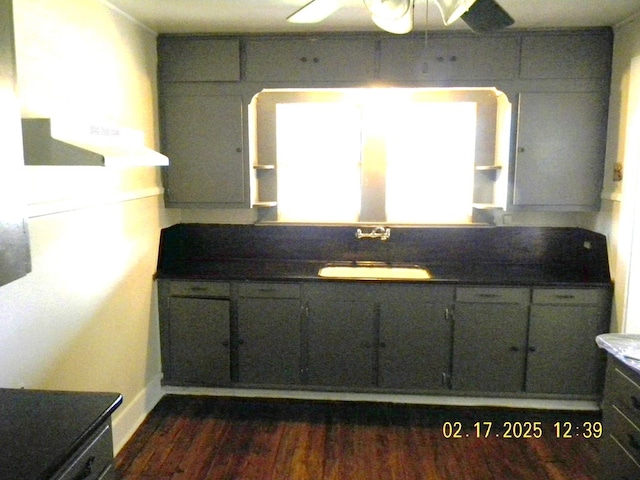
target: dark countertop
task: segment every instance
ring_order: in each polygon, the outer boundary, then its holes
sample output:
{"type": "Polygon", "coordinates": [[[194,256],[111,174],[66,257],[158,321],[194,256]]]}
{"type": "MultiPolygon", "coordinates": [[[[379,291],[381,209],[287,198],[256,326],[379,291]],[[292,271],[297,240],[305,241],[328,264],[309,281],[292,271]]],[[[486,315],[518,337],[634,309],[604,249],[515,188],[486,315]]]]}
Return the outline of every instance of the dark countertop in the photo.
{"type": "MultiPolygon", "coordinates": [[[[427,280],[401,280],[402,282],[492,285],[561,286],[610,286],[610,281],[597,281],[590,277],[586,277],[580,272],[560,266],[553,268],[537,265],[487,264],[464,264],[451,262],[439,264],[414,264],[427,269],[432,277],[427,280]]],[[[359,281],[351,279],[329,279],[318,277],[318,270],[328,262],[320,261],[301,261],[240,259],[230,260],[226,259],[214,261],[186,261],[174,265],[170,272],[158,272],[156,278],[180,280],[237,281],[319,281],[323,282],[334,281],[359,281]]],[[[399,280],[388,280],[396,284],[399,280]]]]}
{"type": "Polygon", "coordinates": [[[355,239],[354,226],[230,225],[202,224],[177,224],[162,231],[156,278],[169,279],[231,281],[353,281],[320,278],[317,271],[328,263],[376,262],[418,265],[428,269],[433,278],[419,282],[439,283],[546,286],[611,286],[606,240],[602,234],[578,228],[537,227],[392,227],[390,240],[355,239]]]}
{"type": "Polygon", "coordinates": [[[0,450],[2,454],[0,461],[0,479],[23,480],[48,479],[66,463],[76,452],[77,448],[89,438],[111,415],[121,404],[122,396],[115,393],[96,393],[64,392],[16,389],[0,389],[0,450]]]}

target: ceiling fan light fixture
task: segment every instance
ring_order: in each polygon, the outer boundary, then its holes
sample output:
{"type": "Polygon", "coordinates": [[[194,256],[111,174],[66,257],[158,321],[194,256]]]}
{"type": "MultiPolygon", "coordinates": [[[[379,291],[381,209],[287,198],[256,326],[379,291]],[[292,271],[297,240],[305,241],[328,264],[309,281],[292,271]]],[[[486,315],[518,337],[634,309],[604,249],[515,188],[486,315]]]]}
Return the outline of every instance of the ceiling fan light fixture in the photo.
{"type": "Polygon", "coordinates": [[[379,27],[388,32],[396,34],[406,34],[413,30],[413,14],[414,0],[364,0],[364,4],[371,14],[372,21],[379,27]]]}
{"type": "Polygon", "coordinates": [[[386,31],[390,33],[399,34],[405,34],[411,32],[413,29],[413,15],[409,12],[398,19],[390,20],[373,15],[371,16],[372,20],[377,26],[386,31]]]}
{"type": "Polygon", "coordinates": [[[291,15],[286,20],[292,23],[300,23],[304,24],[321,22],[340,8],[340,4],[339,0],[312,0],[306,4],[291,15]]]}

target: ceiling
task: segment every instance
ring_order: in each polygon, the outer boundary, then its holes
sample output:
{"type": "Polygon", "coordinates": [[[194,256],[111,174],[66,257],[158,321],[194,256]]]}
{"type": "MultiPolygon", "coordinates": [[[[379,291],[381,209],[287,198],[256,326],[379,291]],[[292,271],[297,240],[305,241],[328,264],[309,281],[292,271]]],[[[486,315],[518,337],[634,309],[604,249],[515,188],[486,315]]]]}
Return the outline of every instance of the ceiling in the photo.
{"type": "MultiPolygon", "coordinates": [[[[111,4],[158,33],[258,33],[347,32],[376,31],[362,0],[341,0],[342,7],[325,21],[311,25],[295,25],[287,22],[285,18],[310,0],[106,0],[111,4]]],[[[516,20],[511,28],[525,29],[612,26],[640,13],[640,0],[498,0],[499,4],[516,20]]],[[[470,30],[460,19],[448,27],[444,27],[438,7],[431,1],[428,8],[428,30],[458,29],[470,30]]],[[[427,14],[427,0],[415,0],[415,30],[424,31],[427,14]]]]}

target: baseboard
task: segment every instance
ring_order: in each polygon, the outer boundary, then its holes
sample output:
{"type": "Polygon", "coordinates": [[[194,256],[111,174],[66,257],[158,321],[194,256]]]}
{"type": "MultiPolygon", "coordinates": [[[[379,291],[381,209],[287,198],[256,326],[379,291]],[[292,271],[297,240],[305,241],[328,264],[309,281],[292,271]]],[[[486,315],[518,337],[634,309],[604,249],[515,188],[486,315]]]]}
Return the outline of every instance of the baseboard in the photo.
{"type": "Polygon", "coordinates": [[[279,390],[240,388],[209,388],[164,386],[162,391],[166,394],[196,395],[264,399],[272,398],[283,399],[374,402],[393,403],[413,405],[454,406],[465,407],[490,407],[524,409],[587,411],[599,411],[599,402],[595,400],[574,400],[529,398],[488,397],[404,394],[333,392],[329,391],[279,390]]]}
{"type": "Polygon", "coordinates": [[[159,375],[148,383],[142,391],[132,399],[125,399],[122,407],[115,412],[112,418],[112,423],[114,450],[114,455],[118,453],[132,436],[153,408],[160,400],[164,393],[161,386],[161,375],[159,375]]]}

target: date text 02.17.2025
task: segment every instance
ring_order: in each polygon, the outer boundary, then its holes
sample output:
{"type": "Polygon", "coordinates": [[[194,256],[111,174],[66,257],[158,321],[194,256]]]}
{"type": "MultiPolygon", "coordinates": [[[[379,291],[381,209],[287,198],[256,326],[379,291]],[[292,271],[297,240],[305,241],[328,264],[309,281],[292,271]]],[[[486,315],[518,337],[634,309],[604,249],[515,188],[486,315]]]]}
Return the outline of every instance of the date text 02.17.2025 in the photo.
{"type": "Polygon", "coordinates": [[[540,438],[544,435],[551,435],[557,438],[600,438],[603,432],[602,423],[598,421],[587,421],[579,423],[568,421],[559,421],[552,424],[551,428],[539,421],[506,421],[499,423],[492,421],[477,421],[469,428],[459,421],[445,421],[442,426],[442,433],[445,438],[456,439],[473,437],[478,438],[487,438],[491,437],[517,439],[528,438],[540,438]]]}

